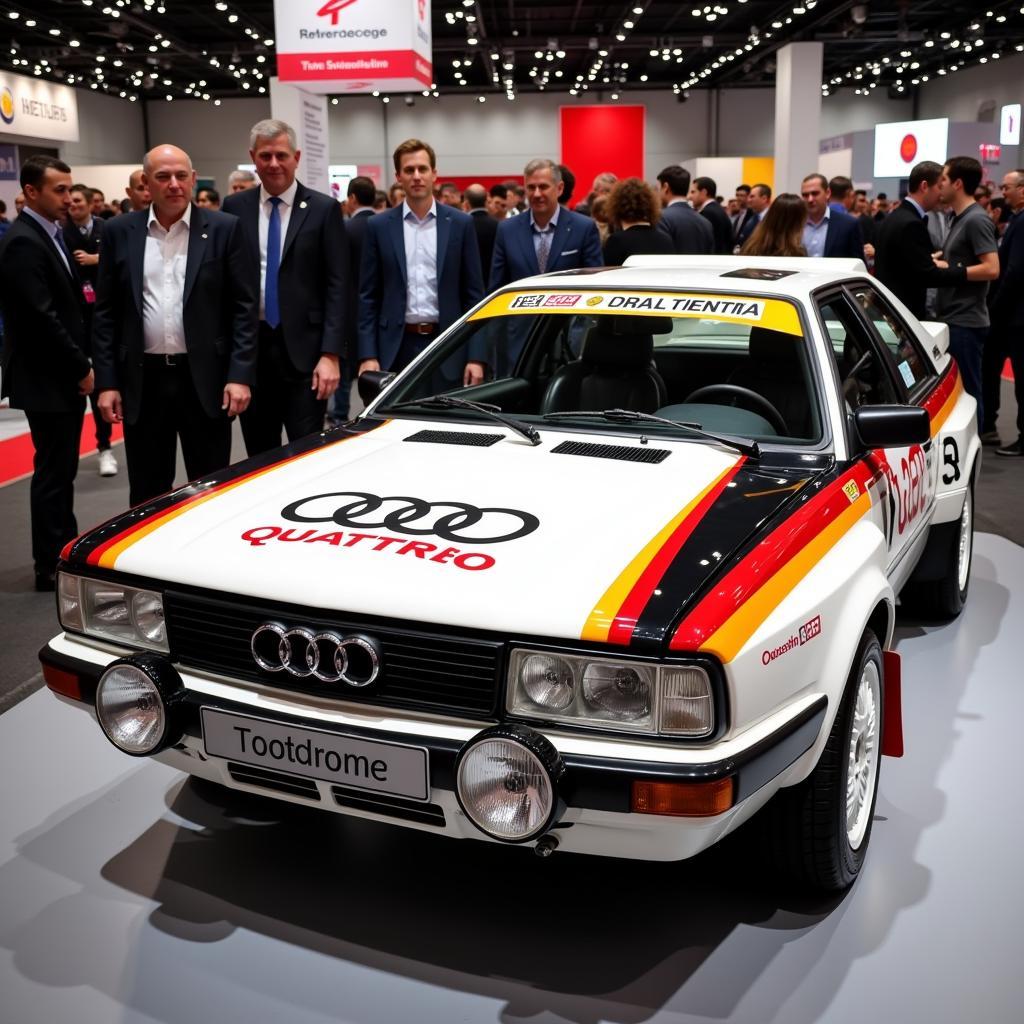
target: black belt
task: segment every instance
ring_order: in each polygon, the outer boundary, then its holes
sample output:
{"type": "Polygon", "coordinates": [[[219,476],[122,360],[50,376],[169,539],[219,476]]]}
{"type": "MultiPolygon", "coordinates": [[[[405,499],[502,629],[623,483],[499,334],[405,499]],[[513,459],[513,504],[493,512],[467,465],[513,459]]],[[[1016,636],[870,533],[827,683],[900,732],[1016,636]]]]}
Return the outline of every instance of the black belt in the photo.
{"type": "Polygon", "coordinates": [[[147,360],[156,365],[163,365],[171,367],[176,366],[183,365],[187,362],[188,356],[184,353],[146,353],[145,355],[147,360]]]}
{"type": "Polygon", "coordinates": [[[405,333],[418,335],[427,336],[437,333],[439,325],[436,323],[406,323],[404,326],[405,333]]]}

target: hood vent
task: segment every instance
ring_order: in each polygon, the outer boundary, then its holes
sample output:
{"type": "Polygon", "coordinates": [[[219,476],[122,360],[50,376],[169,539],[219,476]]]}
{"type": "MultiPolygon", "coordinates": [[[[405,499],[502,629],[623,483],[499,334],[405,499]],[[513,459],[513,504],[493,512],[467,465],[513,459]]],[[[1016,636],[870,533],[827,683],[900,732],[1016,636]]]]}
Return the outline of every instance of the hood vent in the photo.
{"type": "Polygon", "coordinates": [[[485,447],[490,446],[504,439],[505,435],[497,434],[424,429],[403,439],[407,442],[428,443],[485,447]]]}
{"type": "Polygon", "coordinates": [[[671,454],[669,450],[578,442],[565,441],[550,450],[554,454],[563,454],[651,464],[658,464],[671,454]]]}

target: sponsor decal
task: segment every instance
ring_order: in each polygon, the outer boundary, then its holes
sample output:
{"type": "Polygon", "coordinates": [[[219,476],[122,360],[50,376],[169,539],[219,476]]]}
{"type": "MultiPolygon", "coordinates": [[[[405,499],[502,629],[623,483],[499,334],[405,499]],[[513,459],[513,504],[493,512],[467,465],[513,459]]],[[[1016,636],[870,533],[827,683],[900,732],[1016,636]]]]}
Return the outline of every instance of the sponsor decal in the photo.
{"type": "Polygon", "coordinates": [[[899,506],[894,511],[895,526],[900,536],[918,519],[927,506],[927,465],[925,453],[921,446],[915,444],[900,459],[897,467],[887,460],[883,461],[883,468],[890,486],[890,494],[895,496],[895,503],[899,506]]]}
{"type": "Polygon", "coordinates": [[[544,301],[544,296],[539,294],[529,294],[516,297],[511,304],[510,308],[538,308],[542,306],[544,301]]]}
{"type": "Polygon", "coordinates": [[[860,490],[856,480],[850,480],[842,488],[844,492],[847,496],[851,503],[855,502],[860,495],[860,490]]]}
{"type": "Polygon", "coordinates": [[[578,295],[553,295],[548,297],[543,305],[546,307],[571,307],[576,305],[583,296],[578,295]]]}
{"type": "Polygon", "coordinates": [[[803,645],[821,634],[822,630],[820,614],[800,627],[797,633],[791,635],[787,641],[781,645],[771,649],[767,649],[762,652],[761,659],[762,663],[765,667],[782,656],[803,645]]]}
{"type": "Polygon", "coordinates": [[[591,307],[600,305],[604,300],[603,296],[596,295],[589,297],[586,301],[586,305],[591,307]]]}

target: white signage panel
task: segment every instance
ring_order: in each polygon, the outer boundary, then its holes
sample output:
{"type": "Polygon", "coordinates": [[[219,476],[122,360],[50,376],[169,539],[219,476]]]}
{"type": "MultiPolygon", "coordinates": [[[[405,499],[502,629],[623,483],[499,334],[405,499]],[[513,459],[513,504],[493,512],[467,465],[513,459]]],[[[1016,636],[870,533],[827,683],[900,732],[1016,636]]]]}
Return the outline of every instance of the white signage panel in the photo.
{"type": "Polygon", "coordinates": [[[432,78],[431,0],[275,0],[275,41],[279,79],[316,93],[412,92],[430,87],[432,78]]]}
{"type": "Polygon", "coordinates": [[[1018,103],[1002,106],[1001,112],[1000,145],[1020,145],[1020,132],[1022,105],[1018,103]]]}
{"type": "Polygon", "coordinates": [[[271,116],[287,123],[293,128],[296,134],[297,147],[301,153],[298,176],[303,183],[314,190],[327,193],[329,189],[328,154],[328,125],[327,100],[325,96],[313,94],[272,77],[270,81],[271,116]]]}
{"type": "Polygon", "coordinates": [[[897,178],[908,177],[913,166],[922,161],[928,160],[943,164],[947,158],[948,148],[949,118],[934,119],[880,124],[875,126],[874,174],[875,178],[897,178]]]}
{"type": "Polygon", "coordinates": [[[77,98],[73,89],[63,85],[13,74],[0,74],[0,133],[58,141],[79,141],[77,98]]]}

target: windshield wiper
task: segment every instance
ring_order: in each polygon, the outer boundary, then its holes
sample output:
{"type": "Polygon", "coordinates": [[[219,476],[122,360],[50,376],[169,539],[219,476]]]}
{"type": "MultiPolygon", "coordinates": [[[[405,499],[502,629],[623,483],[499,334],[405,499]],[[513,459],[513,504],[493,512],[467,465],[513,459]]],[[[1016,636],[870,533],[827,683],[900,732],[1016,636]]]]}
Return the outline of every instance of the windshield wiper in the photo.
{"type": "Polygon", "coordinates": [[[704,430],[699,422],[677,421],[651,414],[618,408],[605,410],[555,412],[544,414],[542,418],[546,420],[570,419],[574,417],[594,417],[603,418],[612,422],[628,423],[639,422],[654,422],[677,428],[681,428],[718,442],[754,458],[760,458],[760,449],[756,441],[745,438],[724,436],[704,430]]]}
{"type": "Polygon", "coordinates": [[[501,414],[500,406],[484,403],[478,403],[446,395],[435,395],[427,398],[405,401],[390,407],[397,410],[417,407],[454,408],[471,410],[494,420],[525,438],[534,446],[542,444],[539,432],[531,426],[501,414]]]}

